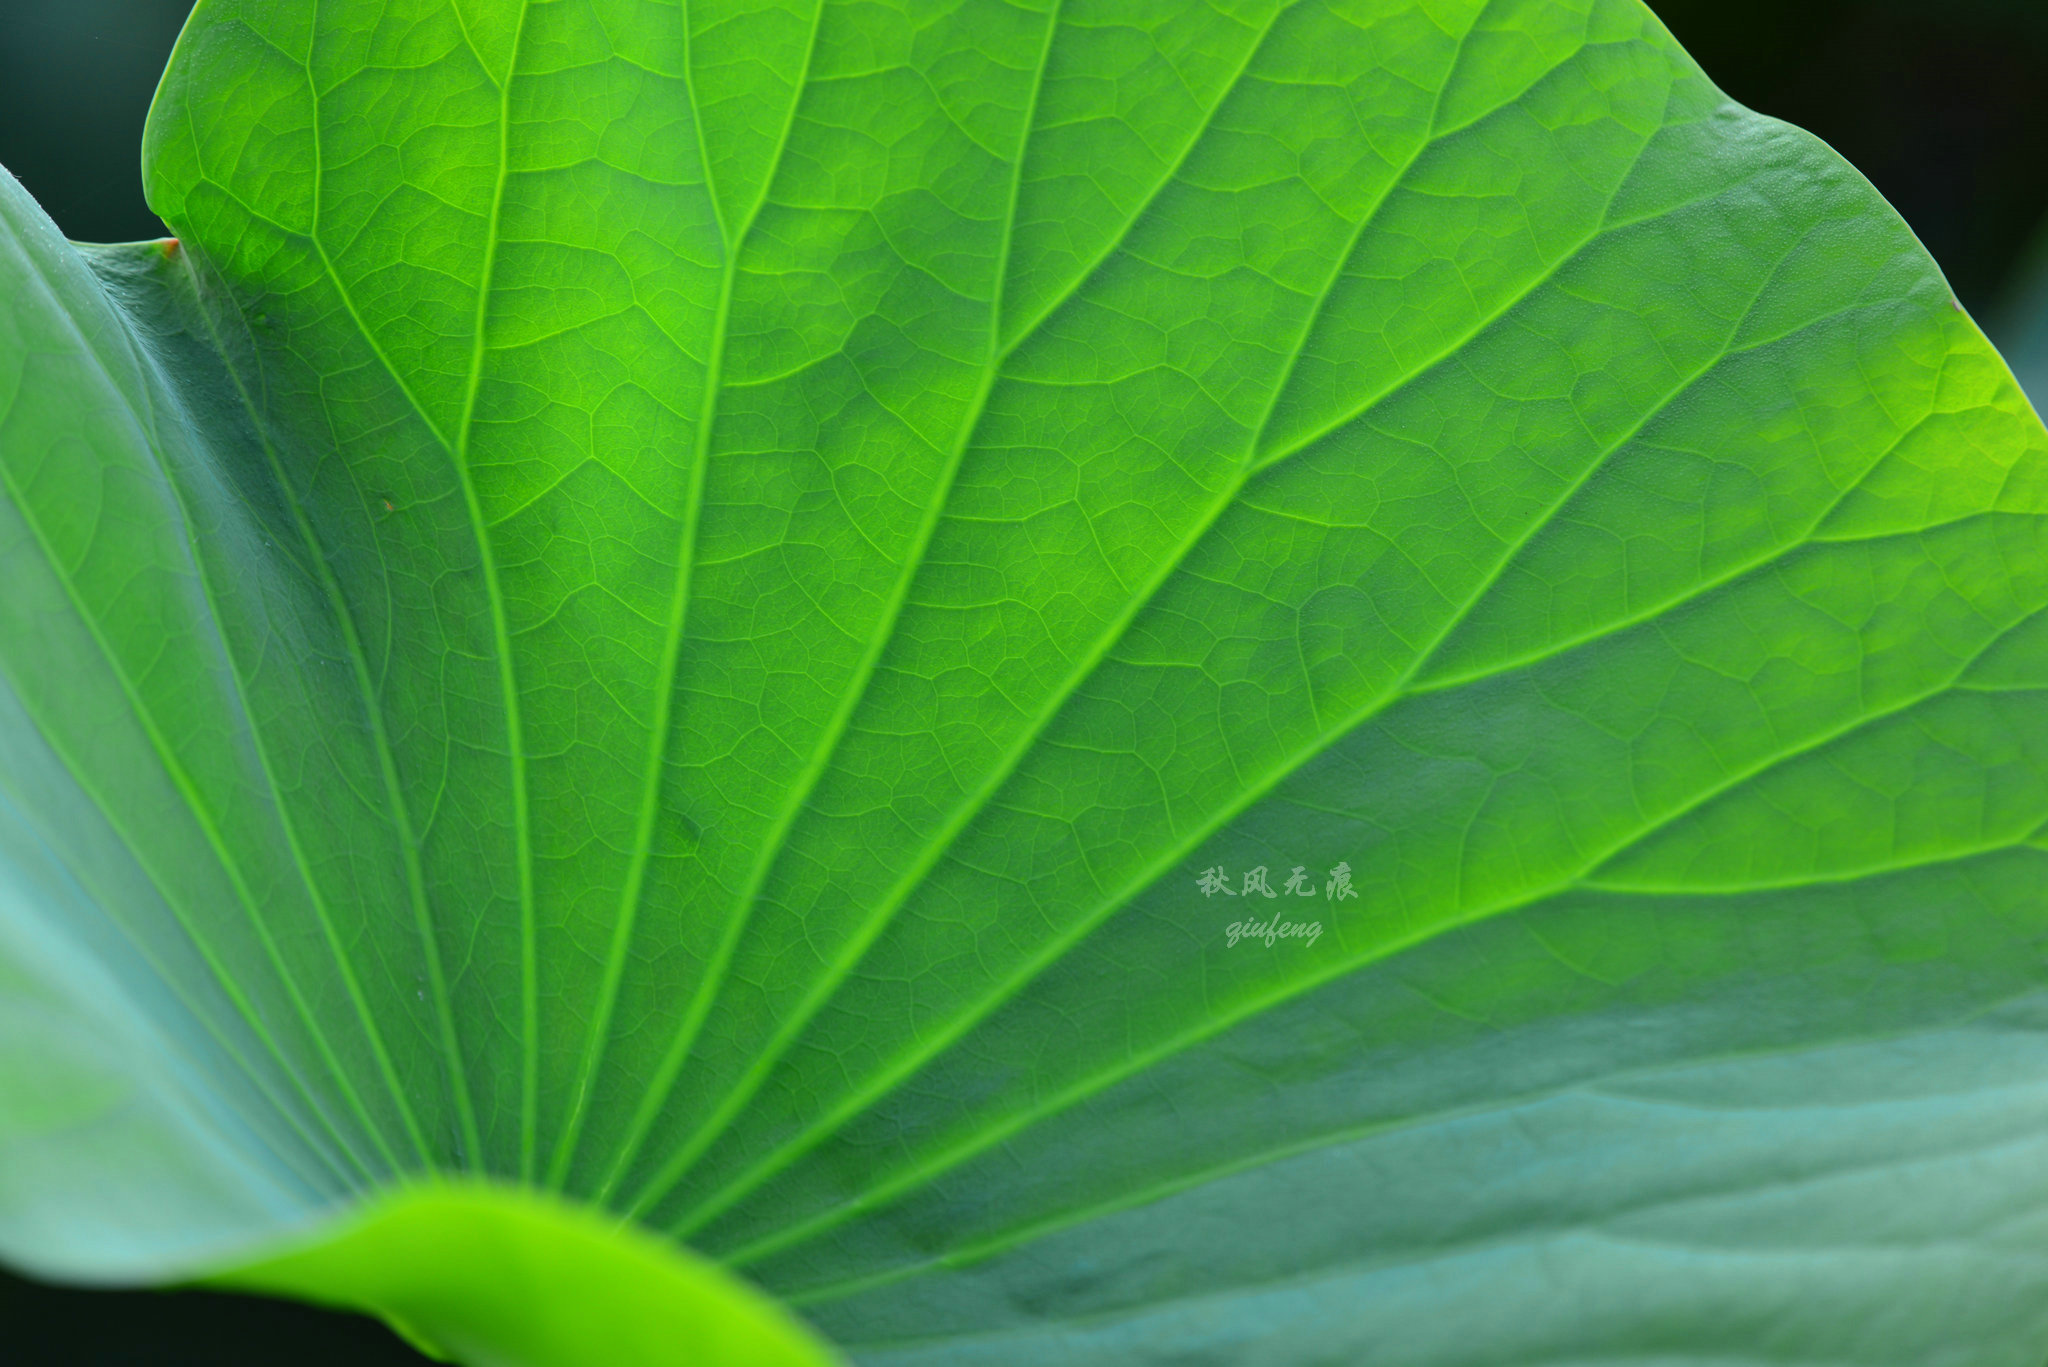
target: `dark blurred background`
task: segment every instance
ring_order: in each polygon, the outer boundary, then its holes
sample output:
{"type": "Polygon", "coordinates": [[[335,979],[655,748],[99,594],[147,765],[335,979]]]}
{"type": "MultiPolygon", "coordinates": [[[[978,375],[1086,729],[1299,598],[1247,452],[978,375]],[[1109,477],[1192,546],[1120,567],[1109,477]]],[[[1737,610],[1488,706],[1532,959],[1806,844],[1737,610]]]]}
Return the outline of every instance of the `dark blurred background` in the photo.
{"type": "MultiPolygon", "coordinates": [[[[97,1292],[37,1285],[0,1273],[0,1361],[12,1367],[427,1367],[431,1363],[378,1323],[361,1317],[331,1313],[290,1302],[198,1292],[97,1292]]],[[[23,4],[28,0],[0,0],[0,6],[23,4]]]]}
{"type": "MultiPolygon", "coordinates": [[[[1651,0],[1652,6],[1724,90],[1745,104],[1812,130],[1842,152],[1891,200],[1941,263],[1962,303],[2015,353],[2030,330],[2048,338],[2048,259],[2037,258],[2032,245],[2048,211],[2048,0],[1651,0]]],[[[141,200],[138,139],[153,88],[191,0],[0,0],[0,157],[73,239],[115,242],[164,233],[141,200]]],[[[92,1293],[41,1288],[0,1274],[0,1359],[43,1367],[152,1367],[352,1364],[358,1367],[425,1362],[376,1324],[296,1306],[196,1294],[92,1293]]]]}

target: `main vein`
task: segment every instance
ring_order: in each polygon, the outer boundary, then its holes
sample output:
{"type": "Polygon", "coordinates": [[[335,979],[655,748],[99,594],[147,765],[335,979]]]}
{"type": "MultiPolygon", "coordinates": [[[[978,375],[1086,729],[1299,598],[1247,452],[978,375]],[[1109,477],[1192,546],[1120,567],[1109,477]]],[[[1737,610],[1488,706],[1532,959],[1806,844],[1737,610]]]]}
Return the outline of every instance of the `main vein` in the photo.
{"type": "MultiPolygon", "coordinates": [[[[1100,921],[1170,869],[1223,824],[1263,796],[1300,765],[1419,688],[1412,687],[1456,627],[1489,592],[1505,569],[1601,467],[1656,414],[1736,349],[1722,347],[1703,367],[1683,380],[1559,494],[1549,510],[1497,559],[1493,568],[1466,601],[1447,615],[1439,633],[1416,655],[1403,677],[1372,703],[1323,730],[1313,744],[1244,787],[1240,797],[1190,837],[1151,865],[1054,943],[968,1013],[922,1040],[919,1046],[840,1106],[746,1170],[685,1216],[677,1228],[684,1235],[706,1223],[876,1101],[959,1038],[1067,950],[1100,921]]],[[[1601,232],[1597,229],[1562,258],[1546,279],[1601,232]]]]}
{"type": "MultiPolygon", "coordinates": [[[[282,956],[239,861],[232,854],[209,803],[162,732],[100,624],[83,599],[9,464],[0,460],[0,489],[15,507],[71,607],[120,687],[126,703],[231,886],[265,955],[328,1070],[333,1074],[348,1105],[388,1167],[399,1166],[380,1129],[371,1117],[282,956]]],[[[181,916],[195,945],[232,1001],[271,1047],[302,1096],[327,1125],[342,1150],[367,1176],[371,1171],[341,1134],[298,1072],[284,1058],[253,1005],[191,921],[181,916]]],[[[140,413],[134,409],[131,397],[114,386],[156,460],[166,483],[172,479],[140,413]]],[[[69,320],[71,314],[59,304],[52,311],[69,320]]],[[[79,772],[67,755],[67,766],[79,772]]]]}
{"type": "Polygon", "coordinates": [[[236,656],[183,487],[162,452],[155,451],[174,500],[178,503],[188,554],[215,625],[214,635],[252,742],[253,751],[294,868],[298,876],[383,1081],[423,1167],[434,1166],[433,1152],[408,1094],[397,1075],[383,1031],[371,1011],[355,967],[337,931],[329,901],[308,861],[298,823],[278,781],[267,735],[250,704],[242,665],[236,656]]]}
{"type": "MultiPolygon", "coordinates": [[[[1944,679],[1881,708],[1872,709],[1740,767],[1582,859],[1576,868],[1536,887],[1406,930],[1359,953],[1257,993],[1147,1048],[1133,1051],[1112,1067],[1080,1079],[882,1183],[869,1188],[850,1201],[722,1255],[727,1262],[740,1266],[807,1240],[867,1210],[881,1206],[999,1144],[1037,1122],[1103,1092],[1116,1083],[1369,964],[1385,960],[1456,928],[1528,909],[1587,885],[1605,868],[1714,801],[1786,763],[1842,741],[1870,727],[1905,714],[1950,691],[1991,649],[2048,610],[2038,607],[1991,634],[1944,679]]],[[[1152,867],[1163,873],[1217,827],[1213,826],[1152,867]]],[[[1050,964],[1081,937],[1066,935],[1043,961],[1050,964]]],[[[1397,690],[1379,707],[1381,712],[1405,696],[1397,690]]],[[[1145,885],[1135,878],[1126,887],[1132,896],[1145,885]]],[[[1333,728],[1332,742],[1350,731],[1353,727],[1333,728]]]]}
{"type": "MultiPolygon", "coordinates": [[[[1000,1008],[1114,913],[1178,865],[1229,822],[1274,791],[1288,776],[1407,697],[1458,627],[1490,593],[1502,574],[1600,471],[1670,404],[1718,367],[1731,348],[1724,342],[1700,365],[1682,377],[1631,426],[1603,447],[1495,559],[1488,573],[1443,615],[1436,631],[1415,651],[1403,672],[1370,699],[1321,728],[1308,742],[1285,754],[1240,788],[1239,793],[1139,870],[1031,956],[992,991],[902,1055],[825,1116],[764,1157],[686,1215],[677,1230],[684,1235],[708,1222],[887,1094],[1000,1008]]],[[[1729,325],[1728,337],[1736,336],[1765,290],[1761,285],[1741,317],[1729,325]]]]}
{"type": "MultiPolygon", "coordinates": [[[[671,1187],[763,1086],[778,1062],[870,950],[946,852],[1000,790],[1070,698],[1094,672],[1185,559],[1233,503],[1254,472],[1254,459],[1312,332],[1370,224],[1425,151],[1445,136],[1436,130],[1437,111],[1433,108],[1429,124],[1404,162],[1392,171],[1380,195],[1363,211],[1313,301],[1305,308],[1298,336],[1255,424],[1236,470],[1181,542],[1160,560],[1117,615],[1080,656],[1036,714],[974,788],[956,806],[794,1010],[783,1015],[772,1038],[693,1140],[671,1162],[662,1176],[671,1187]]],[[[661,1191],[644,1194],[641,1209],[658,1201],[661,1191]]],[[[1027,327],[1009,347],[1012,352],[1031,334],[1027,327]]],[[[1467,31],[1449,60],[1455,68],[1467,31]]],[[[1237,72],[1240,79],[1253,61],[1249,55],[1237,72]]],[[[1435,101],[1440,109],[1442,86],[1435,101]]],[[[1229,98],[1227,89],[1217,107],[1229,98]]]]}
{"type": "MultiPolygon", "coordinates": [[[[1021,187],[1041,95],[1065,1],[1055,0],[1048,14],[1020,130],[992,274],[993,282],[984,355],[978,381],[886,603],[846,689],[800,774],[792,785],[751,868],[713,960],[699,986],[686,1021],[667,1054],[601,1194],[609,1197],[658,1117],[725,982],[745,928],[794,825],[826,771],[869,687],[901,614],[1008,354],[1002,343],[1002,317],[1021,187]]],[[[636,1214],[693,1161],[716,1131],[704,1124],[663,1165],[628,1208],[636,1214]]]]}
{"type": "MultiPolygon", "coordinates": [[[[549,1184],[558,1188],[566,1182],[588,1110],[592,1086],[602,1062],[645,889],[674,724],[673,714],[688,616],[705,485],[723,379],[724,359],[740,256],[767,204],[792,132],[822,26],[825,0],[817,0],[805,55],[776,144],[764,172],[757,195],[736,232],[725,225],[710,164],[701,109],[697,101],[687,2],[683,4],[684,62],[705,193],[722,242],[723,258],[699,419],[694,436],[689,481],[663,649],[657,673],[658,688],[644,771],[635,840],[592,1022],[586,1034],[574,1100],[550,1166],[549,1184]]],[[[616,1164],[629,1161],[631,1142],[616,1155],[616,1164]]],[[[616,1167],[599,1186],[605,1191],[616,1178],[616,1167]]]]}
{"type": "Polygon", "coordinates": [[[517,76],[530,0],[521,0],[510,53],[500,89],[498,167],[485,239],[485,254],[477,292],[471,363],[455,440],[448,448],[475,538],[491,616],[507,736],[519,902],[521,1003],[521,1048],[519,1174],[526,1181],[534,1177],[538,1112],[539,1030],[537,940],[532,843],[523,728],[507,610],[487,524],[471,473],[469,456],[486,355],[490,296],[493,290],[509,164],[509,136],[512,88],[517,76]]]}
{"type": "Polygon", "coordinates": [[[307,552],[309,566],[321,586],[342,637],[366,721],[370,728],[426,967],[442,1050],[447,1060],[450,1087],[464,1141],[466,1162],[481,1160],[481,1144],[434,923],[415,832],[378,693],[352,609],[320,541],[286,473],[271,438],[269,424],[232,359],[211,309],[206,304],[191,252],[182,253],[198,310],[263,448],[267,462],[307,552]]]}

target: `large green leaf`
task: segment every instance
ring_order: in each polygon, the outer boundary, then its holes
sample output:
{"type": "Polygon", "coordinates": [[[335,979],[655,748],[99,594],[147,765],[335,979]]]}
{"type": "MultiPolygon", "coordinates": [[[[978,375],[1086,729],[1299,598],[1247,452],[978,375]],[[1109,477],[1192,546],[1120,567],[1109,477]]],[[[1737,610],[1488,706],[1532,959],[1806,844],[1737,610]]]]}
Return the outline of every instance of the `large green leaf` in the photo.
{"type": "MultiPolygon", "coordinates": [[[[201,0],[151,116],[146,179],[179,244],[73,249],[9,182],[0,205],[0,1250],[45,1273],[112,1280],[216,1273],[422,1171],[489,1173],[634,1216],[780,1292],[861,1359],[886,1363],[2038,1362],[2048,1340],[2048,969],[2047,435],[1913,237],[1860,178],[1813,140],[1723,100],[1637,0],[789,0],[201,0]],[[1316,923],[1312,937],[1240,933],[1269,919],[1316,923]]],[[[454,1306],[432,1336],[507,1350],[506,1308],[417,1260],[418,1296],[328,1287],[351,1304],[454,1306]]],[[[308,1294],[362,1261],[340,1253],[269,1284],[308,1294]]]]}

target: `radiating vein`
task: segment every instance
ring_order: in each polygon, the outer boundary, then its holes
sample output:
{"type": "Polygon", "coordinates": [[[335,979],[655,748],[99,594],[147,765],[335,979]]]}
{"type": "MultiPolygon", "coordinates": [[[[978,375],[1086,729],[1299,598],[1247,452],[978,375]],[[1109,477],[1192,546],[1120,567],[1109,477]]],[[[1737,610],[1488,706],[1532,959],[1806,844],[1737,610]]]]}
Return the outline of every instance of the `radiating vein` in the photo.
{"type": "MultiPolygon", "coordinates": [[[[1236,796],[1144,867],[1137,875],[1031,956],[1024,966],[966,1012],[922,1037],[917,1045],[817,1121],[763,1157],[684,1216],[675,1227],[679,1237],[686,1237],[881,1099],[980,1022],[1058,960],[1105,919],[1174,868],[1211,836],[1268,794],[1296,770],[1399,701],[1457,627],[1491,591],[1501,574],[1543,528],[1547,527],[1613,454],[1626,446],[1673,401],[1719,365],[1726,344],[1671,388],[1630,428],[1601,451],[1504,550],[1477,588],[1446,614],[1434,636],[1417,651],[1400,677],[1367,703],[1320,732],[1308,744],[1286,754],[1257,777],[1237,786],[1236,796]]],[[[1748,309],[1727,328],[1732,339],[1749,316],[1748,309]]],[[[1749,306],[1752,310],[1766,290],[1760,285],[1749,306]]]]}
{"type": "MultiPolygon", "coordinates": [[[[633,1208],[644,1211],[678,1180],[769,1079],[773,1068],[852,972],[952,846],[1006,784],[1071,698],[1099,669],[1142,614],[1236,502],[1248,482],[1259,472],[1256,454],[1312,334],[1365,235],[1421,158],[1445,138],[1479,121],[1483,114],[1449,131],[1437,131],[1432,124],[1359,219],[1305,314],[1287,364],[1273,386],[1235,473],[1180,542],[1159,559],[1148,576],[977,785],[954,807],[853,937],[795,1007],[779,1016],[776,1032],[692,1141],[678,1150],[633,1208]]],[[[1599,228],[1562,256],[1555,266],[1487,315],[1434,358],[1375,395],[1365,412],[1454,354],[1542,284],[1601,233],[1599,228]]],[[[1471,30],[1460,35],[1437,98],[1439,106],[1471,30]]]]}
{"type": "Polygon", "coordinates": [[[511,90],[517,78],[530,0],[520,0],[507,69],[500,86],[498,162],[473,322],[473,350],[456,439],[448,449],[478,549],[479,562],[491,614],[507,740],[518,880],[521,957],[521,1055],[519,1173],[528,1182],[535,1176],[538,1116],[539,1054],[538,950],[530,812],[520,700],[503,589],[487,524],[470,470],[470,445],[486,356],[490,297],[494,289],[504,196],[509,173],[511,90]]]}
{"type": "MultiPolygon", "coordinates": [[[[318,1023],[296,980],[287,967],[239,862],[232,853],[204,796],[158,726],[100,624],[72,581],[9,463],[0,460],[0,482],[79,621],[118,684],[131,713],[233,889],[251,927],[327,1068],[335,1077],[349,1106],[388,1168],[400,1166],[318,1023]]],[[[188,920],[186,928],[227,992],[253,1025],[262,1019],[188,920]]],[[[289,1063],[285,1068],[318,1114],[327,1115],[289,1063]]],[[[354,1157],[353,1147],[335,1130],[335,1139],[367,1175],[372,1169],[354,1157]]],[[[258,1026],[260,1036],[276,1048],[267,1031],[258,1026]]],[[[71,315],[60,307],[53,311],[69,320],[71,315]]],[[[119,385],[111,386],[127,402],[119,385]]],[[[67,767],[80,772],[67,756],[67,767]]]]}
{"type": "MultiPolygon", "coordinates": [[[[796,1308],[818,1305],[875,1290],[943,1269],[963,1268],[1074,1228],[1284,1162],[1364,1140],[1463,1121],[1577,1095],[1597,1095],[1600,1090],[1667,1076],[1672,1065],[1658,1061],[1470,1103],[1429,1108],[1314,1134],[1213,1163],[1034,1220],[892,1267],[786,1293],[785,1300],[796,1308]]],[[[1758,1048],[1725,1049],[1687,1057],[1686,1066],[1798,1056],[1813,1047],[1805,1042],[1758,1048]]],[[[1887,1042],[1903,1038],[1906,1031],[1863,1032],[1830,1039],[1830,1047],[1887,1042]]],[[[2017,991],[1997,1001],[1977,1005],[1955,1023],[1966,1024],[2025,997],[2017,991]]]]}
{"type": "Polygon", "coordinates": [[[1239,63],[1224,81],[1200,124],[1193,130],[1175,159],[1114,235],[1071,277],[1066,286],[1023,322],[1003,345],[1003,361],[1016,353],[1038,330],[1089,284],[1106,264],[1119,254],[1138,225],[1146,219],[1161,196],[1179,180],[1188,162],[1204,141],[1217,118],[1234,97],[1281,19],[1292,10],[1292,0],[1277,0],[1266,21],[1246,48],[1239,63]]]}
{"type": "MultiPolygon", "coordinates": [[[[2014,631],[2048,612],[2043,606],[1993,634],[1938,684],[1886,707],[1860,715],[1743,766],[1592,854],[1568,875],[1487,905],[1460,909],[1429,924],[1388,937],[1372,949],[1266,989],[1144,1049],[1134,1049],[1112,1066],[1080,1079],[1005,1117],[982,1117],[976,1132],[891,1178],[870,1185],[857,1198],[721,1254],[726,1262],[741,1267],[816,1237],[867,1211],[882,1207],[1031,1127],[1238,1025],[1371,964],[1398,956],[1454,929],[1532,908],[1573,891],[1591,888],[1598,871],[1715,800],[1796,759],[1818,751],[1944,695],[1975,662],[2014,631]]],[[[978,1023],[1084,938],[1103,918],[1092,916],[1033,958],[1031,968],[1014,975],[973,1019],[978,1023]]],[[[1111,908],[1126,904],[1201,844],[1200,839],[1182,842],[1173,859],[1156,861],[1157,876],[1130,880],[1111,908]]],[[[733,1201],[723,1195],[675,1232],[682,1239],[733,1201]]],[[[867,1100],[869,1104],[915,1071],[914,1067],[899,1074],[867,1100]]],[[[965,1033],[955,1022],[942,1033],[948,1045],[965,1033]]],[[[864,1106],[835,1108],[840,1125],[864,1106]]],[[[1201,833],[1204,840],[1224,823],[1215,821],[1201,833]]]]}
{"type": "MultiPolygon", "coordinates": [[[[162,444],[160,415],[156,411],[151,380],[159,373],[125,324],[118,332],[137,377],[142,404],[101,365],[111,388],[121,397],[178,508],[187,555],[215,626],[215,637],[265,785],[296,874],[303,888],[392,1102],[423,1165],[432,1166],[433,1155],[410,1098],[396,1074],[383,1033],[369,1006],[354,968],[339,937],[328,900],[307,859],[295,817],[285,801],[265,732],[258,724],[249,699],[241,662],[236,658],[186,492],[162,444]]],[[[67,311],[57,309],[81,346],[91,352],[91,344],[67,311]]]]}
{"type": "Polygon", "coordinates": [[[240,663],[223,625],[219,605],[184,492],[166,459],[152,441],[152,447],[174,499],[179,503],[188,556],[217,629],[216,635],[238,707],[246,723],[254,754],[294,867],[382,1079],[423,1167],[432,1167],[436,1159],[405,1086],[398,1077],[383,1032],[369,1006],[357,974],[338,933],[327,896],[310,867],[296,818],[284,798],[271,755],[269,738],[255,720],[240,663]]]}
{"type": "Polygon", "coordinates": [[[344,644],[377,759],[423,955],[452,1096],[464,1143],[464,1166],[482,1162],[481,1141],[440,952],[431,903],[426,890],[419,849],[380,698],[356,624],[354,612],[277,454],[266,415],[260,412],[206,302],[192,253],[181,253],[199,317],[204,320],[221,363],[243,405],[307,553],[310,570],[320,584],[344,644]]]}
{"type": "MultiPolygon", "coordinates": [[[[886,603],[852,676],[804,768],[789,791],[753,865],[711,965],[700,985],[682,1032],[656,1075],[643,1111],[650,1126],[685,1063],[696,1036],[722,988],[748,919],[798,818],[831,763],[870,684],[907,601],[1002,369],[1001,320],[1022,179],[1044,80],[1059,28],[1064,0],[1052,0],[1023,119],[995,261],[985,355],[976,391],[968,406],[886,603]]],[[[637,1214],[716,1137],[716,1125],[706,1122],[672,1154],[626,1209],[637,1214]]],[[[646,1131],[637,1125],[632,1141],[625,1147],[603,1192],[607,1199],[646,1131]]]]}
{"type": "MultiPolygon", "coordinates": [[[[822,25],[825,0],[817,0],[802,67],[757,196],[737,231],[728,240],[703,139],[702,117],[695,107],[695,70],[686,51],[683,68],[689,73],[705,191],[724,251],[701,406],[694,436],[690,474],[662,654],[657,673],[656,707],[644,769],[634,844],[591,1026],[588,1030],[570,1113],[550,1166],[549,1184],[559,1188],[568,1176],[605,1050],[645,889],[675,721],[673,717],[697,553],[696,548],[729,334],[732,302],[741,255],[770,196],[793,130],[822,25]]],[[[659,1107],[649,1103],[665,1092],[674,1075],[665,1066],[656,1075],[598,1187],[601,1200],[612,1189],[653,1123],[659,1107]]],[[[679,1069],[695,1030],[687,1022],[669,1054],[679,1069]]]]}

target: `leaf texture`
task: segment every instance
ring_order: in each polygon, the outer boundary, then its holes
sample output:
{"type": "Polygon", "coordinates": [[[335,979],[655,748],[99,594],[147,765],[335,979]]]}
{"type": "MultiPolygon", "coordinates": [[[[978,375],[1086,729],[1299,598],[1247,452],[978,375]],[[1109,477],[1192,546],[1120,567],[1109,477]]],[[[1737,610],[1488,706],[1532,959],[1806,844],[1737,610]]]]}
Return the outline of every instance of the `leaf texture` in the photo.
{"type": "Polygon", "coordinates": [[[72,249],[10,183],[0,204],[0,736],[1,966],[49,997],[0,1033],[0,1081],[29,1096],[33,1032],[60,1032],[110,1091],[107,1115],[8,1119],[8,1162],[54,1165],[81,1126],[156,1154],[155,1198],[115,1208],[77,1175],[58,1184],[76,1234],[38,1254],[25,1196],[0,1203],[9,1255],[85,1273],[183,1268],[418,1172],[489,1173],[622,1212],[744,1270],[872,1362],[2037,1362],[2043,1333],[2042,825],[2048,821],[2048,435],[1904,224],[1826,148],[1721,97],[1638,0],[793,0],[200,0],[151,114],[146,183],[177,244],[72,249]],[[1238,933],[1272,919],[1316,924],[1315,937],[1238,933]]]}

